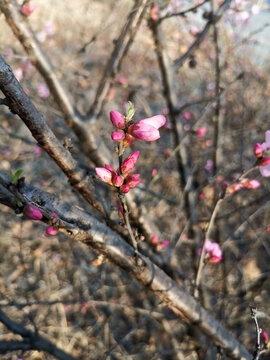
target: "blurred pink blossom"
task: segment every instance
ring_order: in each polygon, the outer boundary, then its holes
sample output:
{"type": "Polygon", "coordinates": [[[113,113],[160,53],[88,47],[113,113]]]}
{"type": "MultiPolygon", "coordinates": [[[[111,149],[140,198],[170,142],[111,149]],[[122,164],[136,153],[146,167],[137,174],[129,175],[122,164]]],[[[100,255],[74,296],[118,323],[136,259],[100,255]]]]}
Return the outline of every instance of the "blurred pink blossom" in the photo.
{"type": "Polygon", "coordinates": [[[25,216],[33,220],[41,220],[43,216],[42,212],[36,207],[34,205],[28,204],[25,207],[24,205],[23,212],[24,216],[25,216]]]}
{"type": "Polygon", "coordinates": [[[13,72],[14,74],[14,75],[19,82],[23,79],[23,72],[22,68],[16,68],[16,70],[15,68],[13,72]]]}
{"type": "Polygon", "coordinates": [[[196,132],[197,136],[201,137],[205,135],[207,131],[207,128],[205,127],[200,127],[196,132]]]}
{"type": "Polygon", "coordinates": [[[153,177],[157,174],[157,169],[155,168],[153,168],[151,174],[152,178],[153,177]]]}
{"type": "MultiPolygon", "coordinates": [[[[222,259],[222,251],[218,243],[214,242],[213,243],[210,239],[206,239],[205,246],[205,250],[209,257],[209,262],[213,263],[217,263],[221,261],[222,259]]],[[[201,254],[201,248],[199,251],[199,254],[201,254]]]]}
{"type": "Polygon", "coordinates": [[[27,2],[26,4],[21,7],[21,13],[26,16],[30,16],[35,10],[37,7],[37,5],[33,3],[27,2]]]}
{"type": "Polygon", "coordinates": [[[54,226],[49,226],[48,228],[47,226],[46,233],[46,234],[50,236],[54,236],[55,235],[59,232],[58,227],[54,226]]]}
{"type": "Polygon", "coordinates": [[[34,150],[34,154],[36,157],[40,157],[40,156],[42,152],[42,148],[40,146],[36,145],[35,144],[34,150]]]}
{"type": "Polygon", "coordinates": [[[209,159],[208,159],[204,168],[205,168],[206,171],[211,172],[213,170],[213,166],[214,166],[213,160],[209,159]]]}
{"type": "Polygon", "coordinates": [[[38,84],[37,89],[38,95],[41,97],[39,98],[45,99],[50,96],[50,91],[46,84],[42,82],[38,84]]]}
{"type": "Polygon", "coordinates": [[[184,112],[183,115],[184,119],[189,120],[191,119],[191,113],[189,112],[184,112]]]}

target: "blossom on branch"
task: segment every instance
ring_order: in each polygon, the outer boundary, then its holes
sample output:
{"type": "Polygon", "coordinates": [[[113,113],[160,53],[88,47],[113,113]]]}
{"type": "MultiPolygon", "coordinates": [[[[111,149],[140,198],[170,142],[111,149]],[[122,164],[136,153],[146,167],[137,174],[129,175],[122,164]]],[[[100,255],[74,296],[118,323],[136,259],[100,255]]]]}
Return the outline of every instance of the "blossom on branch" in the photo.
{"type": "Polygon", "coordinates": [[[265,142],[261,144],[259,143],[255,144],[253,150],[255,155],[258,159],[257,162],[260,167],[260,172],[263,177],[270,177],[270,130],[267,130],[265,134],[265,142]]]}

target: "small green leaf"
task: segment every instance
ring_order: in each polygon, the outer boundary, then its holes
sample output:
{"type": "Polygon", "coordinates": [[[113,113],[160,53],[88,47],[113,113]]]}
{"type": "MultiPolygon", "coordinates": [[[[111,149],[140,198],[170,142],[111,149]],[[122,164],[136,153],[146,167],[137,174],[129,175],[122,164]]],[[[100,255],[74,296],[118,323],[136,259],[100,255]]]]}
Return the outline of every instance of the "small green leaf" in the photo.
{"type": "Polygon", "coordinates": [[[126,115],[127,122],[128,121],[130,121],[133,117],[134,115],[136,110],[133,105],[132,102],[129,101],[127,110],[126,115]]]}
{"type": "Polygon", "coordinates": [[[9,176],[10,174],[11,182],[16,185],[18,180],[20,176],[23,171],[22,169],[19,169],[14,172],[16,173],[12,173],[12,171],[10,171],[9,176]]]}
{"type": "Polygon", "coordinates": [[[22,203],[20,200],[17,200],[17,205],[18,207],[22,207],[23,204],[22,203]]]}

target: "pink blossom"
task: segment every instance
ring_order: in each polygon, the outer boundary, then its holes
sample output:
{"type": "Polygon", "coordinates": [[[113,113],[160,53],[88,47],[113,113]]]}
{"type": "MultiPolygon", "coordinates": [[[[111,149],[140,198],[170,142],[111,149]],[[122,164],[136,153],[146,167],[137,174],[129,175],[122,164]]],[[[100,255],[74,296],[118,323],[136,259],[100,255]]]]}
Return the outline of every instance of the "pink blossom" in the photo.
{"type": "Polygon", "coordinates": [[[54,35],[55,31],[55,26],[53,22],[49,21],[48,20],[45,24],[43,29],[46,34],[46,35],[50,36],[54,35]]]}
{"type": "Polygon", "coordinates": [[[244,187],[243,186],[241,183],[237,183],[232,185],[228,188],[228,193],[231,194],[240,190],[244,187]]]}
{"type": "Polygon", "coordinates": [[[259,170],[260,170],[261,175],[264,177],[270,177],[270,164],[269,164],[265,166],[260,166],[259,170]]]}
{"type": "Polygon", "coordinates": [[[153,244],[157,244],[158,242],[158,236],[157,235],[153,235],[151,239],[151,240],[153,244]]]}
{"type": "Polygon", "coordinates": [[[191,116],[190,112],[184,112],[183,115],[184,119],[189,120],[191,119],[191,116]]]}
{"type": "Polygon", "coordinates": [[[112,184],[117,187],[119,187],[123,184],[124,180],[121,176],[117,175],[118,176],[113,176],[112,179],[112,184]]]}
{"type": "Polygon", "coordinates": [[[126,185],[128,185],[130,189],[137,187],[141,181],[139,180],[140,174],[132,174],[134,175],[129,175],[125,180],[126,185]]]}
{"type": "Polygon", "coordinates": [[[151,174],[152,178],[153,177],[157,175],[157,169],[155,168],[153,168],[151,174]]]}
{"type": "Polygon", "coordinates": [[[196,132],[197,136],[201,137],[205,135],[207,131],[207,128],[205,127],[200,127],[196,132]]]}
{"type": "Polygon", "coordinates": [[[23,212],[24,216],[25,216],[33,220],[41,220],[43,216],[42,212],[36,207],[32,205],[28,204],[24,207],[23,212]]]}
{"type": "Polygon", "coordinates": [[[34,154],[36,157],[40,157],[40,156],[42,152],[42,148],[40,146],[36,145],[35,144],[34,150],[34,154]]]}
{"type": "Polygon", "coordinates": [[[157,115],[152,117],[144,119],[143,119],[134,124],[130,126],[129,127],[128,131],[130,134],[138,139],[146,141],[154,141],[160,138],[160,134],[158,130],[161,127],[166,124],[166,118],[162,115],[157,115]]]}
{"type": "Polygon", "coordinates": [[[184,126],[184,130],[187,131],[189,131],[191,127],[190,126],[189,124],[185,124],[184,126]]]}
{"type": "Polygon", "coordinates": [[[124,131],[120,130],[122,131],[114,131],[111,133],[111,137],[113,141],[120,142],[120,141],[124,140],[125,136],[125,135],[124,131]]]}
{"type": "Polygon", "coordinates": [[[34,12],[37,7],[37,5],[32,3],[28,2],[26,4],[21,7],[21,13],[25,15],[25,16],[29,16],[34,12]]]}
{"type": "Polygon", "coordinates": [[[122,85],[124,86],[128,85],[128,81],[125,77],[121,76],[118,78],[118,82],[122,85]]]}
{"type": "Polygon", "coordinates": [[[158,6],[153,6],[150,11],[150,15],[151,19],[155,21],[158,20],[158,6]]]}
{"type": "MultiPolygon", "coordinates": [[[[213,263],[217,263],[221,261],[222,259],[222,251],[218,243],[214,242],[213,241],[212,243],[210,239],[206,239],[205,246],[205,250],[206,252],[209,256],[209,262],[213,263]]],[[[201,252],[201,248],[199,252],[200,254],[201,252]]]]}
{"type": "Polygon", "coordinates": [[[241,182],[245,188],[251,189],[255,189],[261,186],[260,182],[254,179],[243,179],[241,182]]]}
{"type": "Polygon", "coordinates": [[[109,170],[105,168],[95,168],[96,173],[99,178],[104,182],[109,184],[112,185],[112,172],[109,170]]]}
{"type": "Polygon", "coordinates": [[[14,74],[14,75],[19,82],[23,79],[23,72],[22,68],[16,68],[16,70],[15,68],[13,72],[14,74]]]}
{"type": "Polygon", "coordinates": [[[200,33],[200,32],[199,28],[195,26],[191,26],[189,31],[191,35],[196,36],[200,33]]]}
{"type": "Polygon", "coordinates": [[[270,159],[269,155],[270,149],[270,130],[267,130],[265,134],[265,142],[261,144],[257,143],[254,147],[254,152],[255,154],[258,158],[258,165],[260,165],[260,172],[263,177],[270,177],[270,159]]]}
{"type": "Polygon", "coordinates": [[[205,168],[206,171],[211,172],[213,170],[213,166],[214,166],[213,160],[209,159],[208,159],[204,168],[205,168]]]}
{"type": "Polygon", "coordinates": [[[119,112],[117,111],[111,111],[110,114],[110,119],[113,125],[119,129],[123,130],[124,129],[125,129],[126,124],[124,116],[119,112]]]}
{"type": "Polygon", "coordinates": [[[128,193],[130,189],[128,185],[124,184],[120,187],[121,192],[124,193],[128,193]]]}
{"type": "Polygon", "coordinates": [[[135,165],[138,159],[140,153],[141,152],[137,151],[128,156],[128,158],[124,160],[121,166],[121,170],[122,174],[128,174],[133,171],[135,170],[135,165]]]}
{"type": "Polygon", "coordinates": [[[269,338],[268,337],[268,333],[265,331],[263,331],[262,334],[262,342],[266,345],[267,345],[269,338]]]}
{"type": "Polygon", "coordinates": [[[42,82],[43,83],[39,83],[37,89],[38,94],[42,99],[46,99],[50,95],[50,91],[46,84],[42,82]]]}
{"type": "Polygon", "coordinates": [[[48,228],[47,226],[46,233],[47,235],[52,236],[57,234],[59,230],[58,231],[58,227],[54,226],[49,226],[48,228]]]}

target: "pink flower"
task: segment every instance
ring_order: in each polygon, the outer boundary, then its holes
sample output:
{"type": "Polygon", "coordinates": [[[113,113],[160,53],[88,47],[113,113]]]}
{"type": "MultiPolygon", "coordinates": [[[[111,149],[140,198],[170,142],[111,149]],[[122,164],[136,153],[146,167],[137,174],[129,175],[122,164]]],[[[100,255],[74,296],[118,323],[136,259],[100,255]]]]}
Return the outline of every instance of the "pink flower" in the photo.
{"type": "Polygon", "coordinates": [[[112,185],[112,172],[109,170],[105,168],[95,168],[96,173],[99,178],[104,182],[109,184],[112,185]]]}
{"type": "Polygon", "coordinates": [[[49,21],[48,20],[45,24],[43,29],[46,34],[46,35],[51,36],[53,36],[55,32],[55,26],[53,22],[49,21]]]}
{"type": "Polygon", "coordinates": [[[151,176],[153,177],[157,175],[157,170],[158,169],[154,168],[152,170],[151,176]]]}
{"type": "Polygon", "coordinates": [[[229,190],[227,190],[229,194],[231,194],[240,190],[244,187],[243,186],[241,183],[236,183],[232,185],[227,189],[229,190]]]}
{"type": "Polygon", "coordinates": [[[54,226],[49,226],[48,228],[47,226],[46,233],[47,235],[52,236],[57,234],[59,230],[58,231],[58,227],[54,226]]]}
{"type": "Polygon", "coordinates": [[[122,174],[126,175],[135,170],[135,165],[138,159],[140,152],[138,151],[135,152],[128,156],[128,158],[124,160],[121,166],[121,170],[122,174]]]}
{"type": "Polygon", "coordinates": [[[141,181],[139,180],[140,174],[132,174],[134,175],[129,175],[125,180],[126,185],[128,185],[130,189],[137,187],[141,181]]]}
{"type": "Polygon", "coordinates": [[[128,132],[133,136],[138,139],[146,141],[154,141],[160,138],[160,134],[158,130],[161,127],[166,124],[166,118],[162,115],[157,115],[152,117],[144,119],[143,119],[134,124],[130,126],[129,127],[128,132]]]}
{"type": "Polygon", "coordinates": [[[270,164],[262,166],[261,165],[259,169],[261,174],[263,177],[270,177],[270,164]]]}
{"type": "Polygon", "coordinates": [[[14,74],[14,75],[19,82],[23,79],[23,72],[22,68],[16,68],[16,70],[15,68],[13,72],[14,74]]]}
{"type": "Polygon", "coordinates": [[[243,179],[242,181],[241,179],[241,184],[246,188],[251,189],[255,189],[261,186],[260,182],[254,179],[243,179]]]}
{"type": "Polygon", "coordinates": [[[184,112],[183,115],[184,119],[189,120],[191,119],[191,116],[190,112],[184,112]]]}
{"type": "Polygon", "coordinates": [[[262,334],[262,342],[266,345],[267,345],[269,338],[268,337],[268,333],[265,331],[263,331],[262,334]]]}
{"type": "Polygon", "coordinates": [[[125,118],[124,117],[120,112],[116,111],[111,111],[110,114],[110,119],[113,125],[119,129],[124,130],[126,126],[125,118]]]}
{"type": "Polygon", "coordinates": [[[205,135],[207,131],[207,128],[205,127],[200,127],[196,132],[197,136],[201,137],[205,135]]]}
{"type": "MultiPolygon", "coordinates": [[[[208,239],[206,239],[205,248],[205,250],[209,257],[209,262],[213,263],[217,263],[221,261],[222,259],[222,251],[218,243],[214,242],[212,242],[208,239]]],[[[201,253],[201,249],[200,248],[199,253],[201,253]]]]}
{"type": "Polygon", "coordinates": [[[40,156],[42,152],[42,148],[40,146],[36,145],[35,144],[34,150],[34,154],[36,157],[40,157],[40,156]]]}
{"type": "Polygon", "coordinates": [[[155,21],[158,20],[158,6],[153,6],[150,11],[150,15],[151,19],[155,21]]]}
{"type": "Polygon", "coordinates": [[[125,136],[125,135],[124,131],[120,130],[122,131],[114,131],[111,133],[111,137],[113,141],[120,142],[120,141],[124,140],[125,136]]]}
{"type": "Polygon", "coordinates": [[[21,13],[26,16],[30,16],[35,10],[37,7],[37,5],[36,4],[32,4],[29,2],[26,3],[26,4],[21,7],[21,13]]]}
{"type": "Polygon", "coordinates": [[[121,192],[124,193],[128,193],[130,189],[128,185],[124,184],[120,187],[121,192]]]}
{"type": "Polygon", "coordinates": [[[38,94],[42,99],[46,99],[50,95],[50,91],[45,83],[41,82],[43,83],[39,83],[37,89],[38,94]]]}
{"type": "Polygon", "coordinates": [[[25,216],[33,220],[41,220],[43,216],[42,212],[39,209],[32,205],[29,204],[24,207],[23,212],[24,216],[25,216]]]}
{"type": "Polygon", "coordinates": [[[157,235],[153,235],[151,239],[151,240],[153,244],[157,244],[158,242],[158,236],[157,235]]]}
{"type": "Polygon", "coordinates": [[[124,180],[121,176],[117,175],[118,176],[113,176],[112,179],[112,184],[117,187],[119,187],[123,184],[124,180]]]}
{"type": "Polygon", "coordinates": [[[211,172],[213,170],[213,166],[214,166],[213,160],[209,159],[208,159],[204,168],[205,168],[206,171],[211,172]]]}

